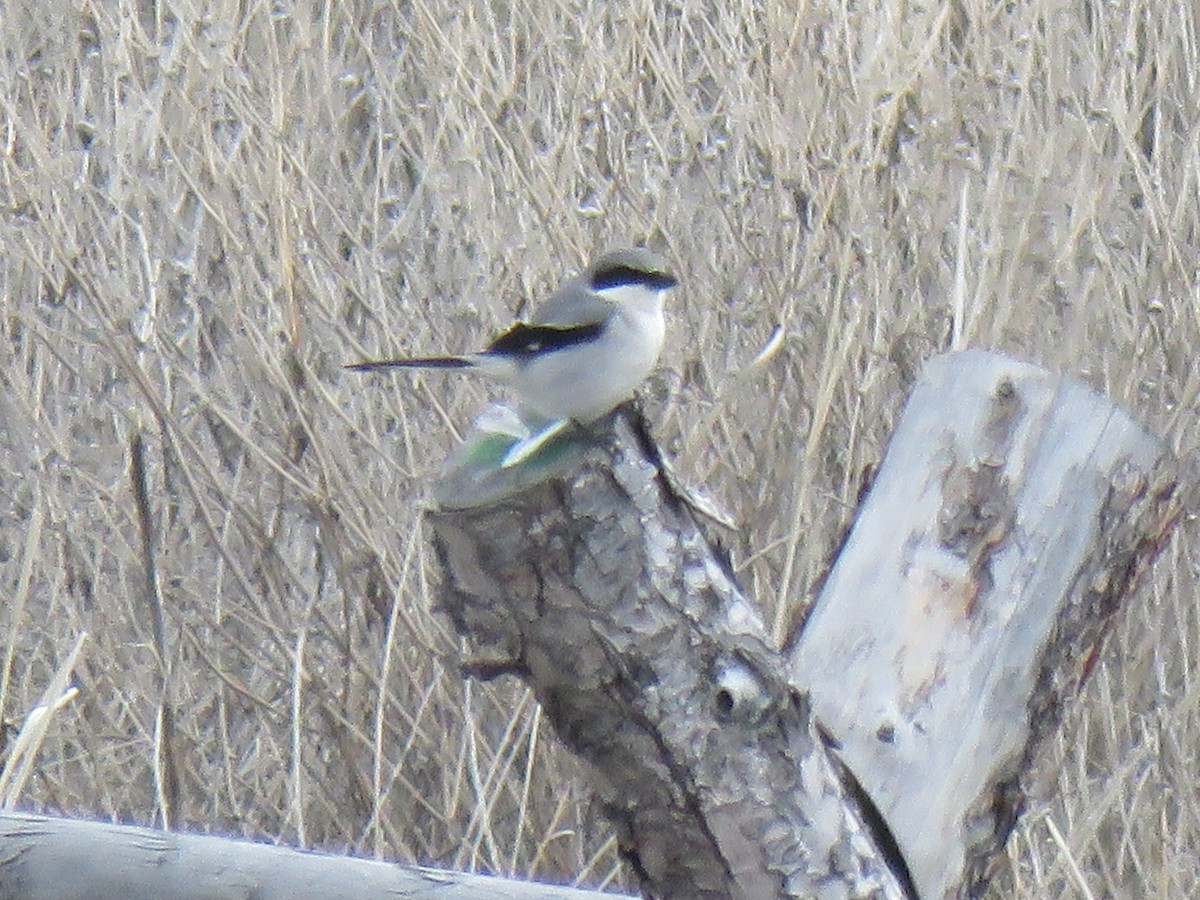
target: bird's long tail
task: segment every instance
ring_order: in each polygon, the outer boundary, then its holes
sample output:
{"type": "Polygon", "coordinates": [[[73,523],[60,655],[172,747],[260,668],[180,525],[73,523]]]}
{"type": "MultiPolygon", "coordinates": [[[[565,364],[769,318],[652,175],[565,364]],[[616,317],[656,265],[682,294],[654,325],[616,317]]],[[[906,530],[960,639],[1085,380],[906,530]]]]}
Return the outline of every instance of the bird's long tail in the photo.
{"type": "Polygon", "coordinates": [[[356,371],[371,371],[392,368],[418,368],[453,369],[472,368],[478,364],[469,357],[429,357],[423,358],[397,359],[368,361],[346,365],[346,369],[356,371]]]}

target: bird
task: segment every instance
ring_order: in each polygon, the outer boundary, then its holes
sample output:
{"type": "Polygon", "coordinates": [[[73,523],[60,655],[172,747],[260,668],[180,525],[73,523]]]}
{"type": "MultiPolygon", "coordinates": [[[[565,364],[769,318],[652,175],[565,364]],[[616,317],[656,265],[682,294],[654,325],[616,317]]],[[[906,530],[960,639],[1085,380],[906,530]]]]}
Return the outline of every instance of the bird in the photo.
{"type": "Polygon", "coordinates": [[[630,398],[656,366],[665,340],[664,295],[679,284],[666,259],[647,249],[636,247],[605,252],[581,273],[570,279],[538,306],[528,322],[516,322],[479,352],[457,355],[371,360],[346,365],[347,369],[360,372],[397,368],[473,370],[512,388],[523,413],[522,420],[536,429],[509,448],[501,464],[504,468],[521,462],[572,423],[591,424],[630,398]]]}

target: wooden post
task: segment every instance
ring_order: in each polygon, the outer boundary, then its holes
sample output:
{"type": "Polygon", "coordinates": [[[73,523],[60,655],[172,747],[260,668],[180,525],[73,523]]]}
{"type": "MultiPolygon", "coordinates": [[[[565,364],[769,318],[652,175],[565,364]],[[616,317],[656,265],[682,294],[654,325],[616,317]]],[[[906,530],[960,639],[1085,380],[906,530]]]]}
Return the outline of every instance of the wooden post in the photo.
{"type": "Polygon", "coordinates": [[[979,891],[1020,812],[1043,748],[1059,725],[1062,707],[1094,665],[1103,637],[1140,574],[1163,546],[1184,505],[1174,461],[1157,439],[1110,402],[1079,383],[998,355],[972,351],[932,360],[911,397],[868,497],[789,655],[795,677],[810,690],[815,713],[842,745],[841,754],[891,826],[923,899],[958,896],[979,891]]]}
{"type": "MultiPolygon", "coordinates": [[[[896,872],[871,829],[874,819],[815,730],[805,694],[789,682],[784,657],[769,647],[759,613],[736,586],[726,562],[705,536],[688,504],[671,488],[635,414],[625,409],[614,418],[611,431],[588,452],[547,465],[538,484],[523,483],[508,496],[489,482],[486,503],[472,507],[466,494],[427,518],[445,575],[442,605],[478,654],[466,667],[474,675],[518,674],[532,686],[562,741],[593,766],[596,787],[622,847],[648,896],[704,898],[813,897],[828,889],[841,897],[906,897],[905,875],[896,872]]],[[[480,463],[473,451],[448,476],[469,486],[480,463]]]]}

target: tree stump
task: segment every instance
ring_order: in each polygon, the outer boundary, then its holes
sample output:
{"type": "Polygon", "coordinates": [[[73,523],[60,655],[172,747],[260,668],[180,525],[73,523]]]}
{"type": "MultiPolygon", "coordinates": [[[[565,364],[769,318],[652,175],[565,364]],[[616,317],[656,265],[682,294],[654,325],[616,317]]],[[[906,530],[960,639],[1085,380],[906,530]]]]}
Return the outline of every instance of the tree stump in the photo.
{"type": "MultiPolygon", "coordinates": [[[[817,884],[839,896],[903,898],[904,892],[815,729],[805,695],[789,682],[784,658],[766,645],[766,629],[753,605],[738,591],[726,562],[708,541],[690,509],[669,485],[636,413],[624,408],[598,444],[548,464],[539,483],[528,485],[529,469],[518,489],[500,500],[490,482],[485,505],[437,511],[426,516],[445,574],[442,606],[478,653],[467,669],[474,675],[518,674],[531,685],[563,742],[593,766],[597,791],[630,863],[650,896],[705,898],[814,897],[817,884]]],[[[450,476],[470,480],[488,467],[471,452],[450,476]]]]}

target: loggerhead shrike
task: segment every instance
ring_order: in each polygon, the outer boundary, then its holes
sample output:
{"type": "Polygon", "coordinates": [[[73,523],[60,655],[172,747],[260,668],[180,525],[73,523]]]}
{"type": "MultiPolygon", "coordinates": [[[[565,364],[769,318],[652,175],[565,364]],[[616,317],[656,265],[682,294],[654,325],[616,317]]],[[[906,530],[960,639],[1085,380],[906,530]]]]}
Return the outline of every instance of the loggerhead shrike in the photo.
{"type": "Polygon", "coordinates": [[[664,340],[664,293],[678,284],[664,259],[646,249],[636,248],[607,252],[579,275],[565,283],[538,308],[529,323],[518,322],[495,339],[485,350],[467,355],[369,361],[346,366],[353,371],[370,371],[387,368],[473,369],[513,388],[525,413],[533,413],[537,430],[511,447],[501,464],[506,467],[524,460],[573,421],[584,425],[600,418],[632,395],[657,364],[664,340]]]}

